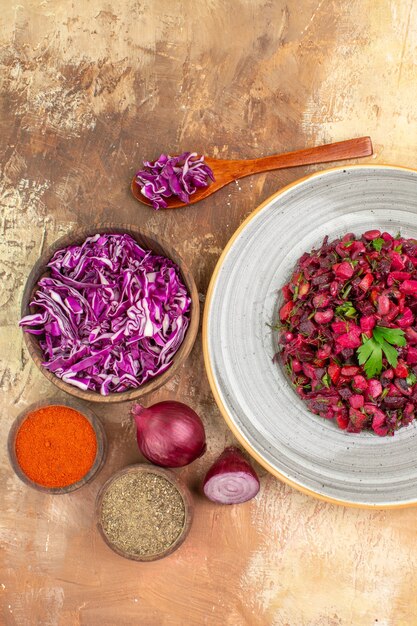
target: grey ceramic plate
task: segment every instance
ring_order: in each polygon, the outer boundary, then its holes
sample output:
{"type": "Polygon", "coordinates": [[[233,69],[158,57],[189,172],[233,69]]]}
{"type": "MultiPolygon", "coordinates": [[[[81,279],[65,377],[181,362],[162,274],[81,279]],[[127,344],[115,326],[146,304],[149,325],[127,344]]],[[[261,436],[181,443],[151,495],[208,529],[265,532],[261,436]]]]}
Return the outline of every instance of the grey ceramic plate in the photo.
{"type": "Polygon", "coordinates": [[[376,228],[417,238],[417,171],[387,166],[353,166],[320,172],[295,183],[274,195],[256,210],[235,233],[219,260],[210,285],[205,311],[203,341],[206,367],[214,396],[228,424],[245,448],[266,468],[281,479],[307,493],[339,503],[376,507],[399,507],[417,503],[417,424],[412,424],[396,433],[394,437],[380,438],[372,433],[350,434],[337,428],[335,424],[309,412],[290,386],[282,369],[271,361],[276,349],[276,336],[267,326],[277,318],[279,288],[285,283],[296,261],[303,252],[319,245],[326,234],[333,238],[348,232],[360,233],[376,228]]]}

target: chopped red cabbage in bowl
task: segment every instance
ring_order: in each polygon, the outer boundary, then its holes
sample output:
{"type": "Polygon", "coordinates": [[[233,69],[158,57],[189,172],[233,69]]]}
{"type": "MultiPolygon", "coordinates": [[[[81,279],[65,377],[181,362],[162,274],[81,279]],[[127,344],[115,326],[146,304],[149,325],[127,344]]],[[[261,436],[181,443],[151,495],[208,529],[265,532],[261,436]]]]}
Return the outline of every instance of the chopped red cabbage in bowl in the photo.
{"type": "Polygon", "coordinates": [[[81,245],[70,245],[55,252],[47,266],[50,274],[39,279],[30,306],[34,312],[22,318],[20,325],[24,331],[37,336],[44,358],[43,366],[63,381],[84,391],[95,391],[104,396],[137,388],[168,369],[185,336],[190,321],[191,299],[177,265],[170,259],[142,248],[130,234],[106,233],[87,237],[81,245]]]}
{"type": "Polygon", "coordinates": [[[321,247],[301,256],[288,283],[282,289],[283,303],[280,308],[279,337],[280,351],[278,355],[285,367],[296,391],[313,413],[335,421],[339,427],[353,433],[370,430],[381,436],[393,435],[396,430],[414,421],[417,398],[417,241],[372,229],[359,237],[349,233],[342,238],[330,242],[325,238],[321,247]]]}
{"type": "Polygon", "coordinates": [[[140,187],[142,195],[150,200],[154,209],[166,208],[168,205],[165,199],[174,196],[178,197],[181,202],[188,204],[190,196],[199,188],[203,188],[209,186],[209,179],[214,180],[213,172],[204,160],[204,156],[199,156],[194,152],[185,152],[180,155],[172,157],[163,153],[155,162],[143,161],[144,169],[139,170],[136,174],[136,184],[140,187]]]}

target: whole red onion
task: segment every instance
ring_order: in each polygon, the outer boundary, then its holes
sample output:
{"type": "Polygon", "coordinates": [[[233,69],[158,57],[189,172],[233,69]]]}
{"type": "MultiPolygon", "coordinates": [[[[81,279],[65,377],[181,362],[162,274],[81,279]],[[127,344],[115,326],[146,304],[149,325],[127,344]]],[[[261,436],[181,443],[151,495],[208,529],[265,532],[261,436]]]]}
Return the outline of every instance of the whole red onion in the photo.
{"type": "Polygon", "coordinates": [[[157,465],[170,468],[185,466],[204,454],[206,447],[204,426],[200,418],[194,410],[182,403],[174,401],[163,401],[146,408],[138,404],[133,407],[132,411],[137,427],[137,440],[140,451],[148,460],[157,465]]]}

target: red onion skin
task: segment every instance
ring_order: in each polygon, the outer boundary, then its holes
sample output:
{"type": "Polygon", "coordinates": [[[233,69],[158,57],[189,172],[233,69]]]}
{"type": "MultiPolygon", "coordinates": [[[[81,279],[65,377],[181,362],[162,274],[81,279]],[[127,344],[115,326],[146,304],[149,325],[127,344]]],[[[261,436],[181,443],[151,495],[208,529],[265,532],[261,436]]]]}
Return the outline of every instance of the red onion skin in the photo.
{"type": "Polygon", "coordinates": [[[214,477],[226,473],[242,472],[251,476],[255,480],[258,485],[258,492],[260,485],[259,479],[255,471],[237,447],[233,446],[228,446],[213,464],[207,473],[203,482],[203,490],[208,482],[214,477]]]}
{"type": "Polygon", "coordinates": [[[132,411],[137,427],[137,440],[140,451],[150,462],[163,467],[181,467],[189,464],[204,454],[206,450],[205,432],[203,423],[195,411],[183,403],[172,401],[164,401],[146,408],[138,404],[134,406],[132,411]]]}

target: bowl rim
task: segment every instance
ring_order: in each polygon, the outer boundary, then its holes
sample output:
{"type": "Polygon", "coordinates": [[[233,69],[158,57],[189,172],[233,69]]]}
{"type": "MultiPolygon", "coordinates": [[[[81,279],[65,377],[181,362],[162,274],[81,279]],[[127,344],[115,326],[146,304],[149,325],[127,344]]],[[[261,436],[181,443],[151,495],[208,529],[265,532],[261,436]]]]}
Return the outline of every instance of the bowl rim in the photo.
{"type": "Polygon", "coordinates": [[[169,469],[146,463],[135,463],[124,467],[112,474],[102,486],[99,491],[96,497],[94,512],[95,520],[95,525],[101,537],[108,548],[120,556],[126,559],[138,562],[147,562],[159,560],[168,556],[178,549],[185,540],[189,533],[192,524],[194,512],[194,505],[191,493],[183,480],[176,473],[169,469]],[[125,474],[142,472],[155,474],[164,478],[177,489],[184,503],[184,523],[181,531],[175,541],[165,551],[155,554],[141,556],[127,553],[113,544],[107,536],[103,528],[101,521],[101,508],[105,494],[112,483],[125,474]]]}
{"type": "Polygon", "coordinates": [[[242,435],[221,399],[214,374],[210,359],[209,346],[208,327],[212,298],[217,279],[226,257],[238,236],[254,218],[261,211],[275,199],[285,194],[292,189],[311,179],[322,177],[335,172],[342,172],[348,170],[357,170],[369,169],[405,171],[417,175],[417,169],[405,166],[378,164],[370,163],[366,164],[354,164],[342,166],[337,166],[311,173],[292,182],[272,194],[259,205],[254,210],[239,226],[228,241],[214,268],[206,295],[202,325],[202,342],[204,363],[210,387],[216,403],[226,423],[243,448],[263,467],[270,473],[291,487],[305,494],[329,503],[355,508],[379,510],[408,508],[417,506],[417,500],[408,502],[374,504],[363,502],[355,502],[335,498],[319,493],[300,484],[284,475],[263,458],[242,435]]]}
{"type": "Polygon", "coordinates": [[[149,230],[131,224],[105,222],[73,229],[50,244],[41,254],[28,274],[21,299],[21,318],[30,313],[29,304],[39,279],[44,273],[44,269],[46,264],[57,250],[76,242],[82,242],[86,238],[98,233],[128,233],[135,239],[139,236],[155,242],[164,250],[163,254],[177,265],[191,299],[190,322],[181,345],[173,357],[171,366],[165,371],[138,387],[105,396],[96,391],[89,390],[85,391],[73,385],[67,383],[42,366],[42,360],[37,352],[37,337],[22,330],[25,344],[34,363],[45,377],[57,387],[76,398],[92,402],[108,404],[126,402],[138,399],[157,390],[172,378],[187,359],[194,345],[199,330],[200,308],[198,290],[193,276],[180,254],[165,240],[149,230]]]}
{"type": "Polygon", "coordinates": [[[106,434],[102,422],[92,410],[79,402],[71,398],[62,400],[58,398],[51,397],[44,400],[35,402],[31,404],[18,414],[10,426],[7,442],[7,447],[9,462],[15,473],[22,482],[28,486],[38,491],[52,495],[62,495],[70,493],[79,489],[93,480],[102,468],[106,460],[108,448],[108,444],[106,434]],[[70,408],[81,414],[91,425],[95,433],[97,444],[97,451],[93,464],[88,472],[78,481],[64,487],[49,487],[39,484],[28,477],[21,468],[17,458],[15,445],[17,435],[24,421],[33,413],[42,408],[47,407],[65,407],[70,408]]]}

